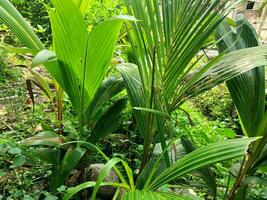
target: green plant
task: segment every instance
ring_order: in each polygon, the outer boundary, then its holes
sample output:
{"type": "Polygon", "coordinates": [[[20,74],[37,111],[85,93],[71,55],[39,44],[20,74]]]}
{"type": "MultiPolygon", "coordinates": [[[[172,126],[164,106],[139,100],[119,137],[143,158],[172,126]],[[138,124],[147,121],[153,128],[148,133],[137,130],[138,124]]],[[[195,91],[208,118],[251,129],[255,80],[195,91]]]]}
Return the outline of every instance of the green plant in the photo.
{"type": "Polygon", "coordinates": [[[263,52],[266,47],[261,47],[243,50],[225,55],[221,55],[203,66],[197,67],[194,57],[205,44],[216,28],[232,8],[227,6],[227,1],[189,1],[141,1],[127,0],[126,3],[129,14],[133,15],[141,21],[132,23],[132,27],[128,27],[128,31],[137,66],[133,65],[123,65],[119,67],[125,81],[128,94],[140,132],[144,138],[144,148],[139,175],[135,184],[127,166],[126,168],[129,185],[123,178],[121,184],[109,183],[102,183],[105,175],[117,162],[122,162],[125,167],[124,161],[115,158],[109,161],[100,174],[96,183],[86,183],[70,191],[71,195],[66,197],[66,199],[81,189],[88,187],[94,187],[92,198],[93,200],[100,185],[111,185],[124,188],[129,191],[124,195],[122,199],[142,198],[159,199],[184,199],[188,197],[178,197],[174,194],[155,192],[159,188],[194,170],[200,169],[215,162],[224,160],[237,150],[232,149],[236,144],[241,144],[243,140],[236,139],[208,145],[192,152],[172,164],[167,151],[167,137],[171,135],[166,128],[164,121],[168,120],[170,114],[190,98],[199,94],[223,82],[254,68],[266,63],[263,52]],[[152,151],[151,147],[158,138],[164,151],[160,159],[155,161],[151,159],[152,151]],[[221,149],[220,146],[234,150],[231,153],[221,149]],[[165,163],[165,168],[160,165],[162,158],[165,163]],[[224,152],[224,155],[215,155],[219,152],[224,152]],[[230,143],[235,143],[231,148],[230,143]]]}
{"type": "Polygon", "coordinates": [[[204,146],[210,143],[216,142],[217,141],[221,141],[228,138],[232,139],[236,137],[236,133],[232,130],[227,127],[224,122],[217,121],[212,121],[204,115],[202,113],[196,105],[192,102],[188,101],[181,107],[184,111],[178,109],[178,110],[172,113],[172,123],[170,123],[171,129],[175,130],[176,136],[179,137],[184,136],[188,136],[199,146],[204,146]],[[186,111],[187,113],[183,112],[186,111]]]}
{"type": "Polygon", "coordinates": [[[176,180],[189,172],[199,169],[217,162],[241,156],[247,148],[247,145],[253,140],[249,139],[236,139],[214,143],[198,149],[178,160],[169,168],[162,168],[161,164],[162,162],[162,157],[156,159],[154,163],[148,167],[148,173],[142,184],[142,189],[139,184],[135,185],[132,170],[125,161],[119,158],[114,158],[110,160],[97,148],[87,143],[81,143],[84,147],[96,149],[107,161],[106,165],[101,171],[96,182],[87,182],[69,189],[63,199],[67,200],[80,191],[90,187],[94,187],[91,199],[95,199],[99,187],[107,185],[119,188],[114,196],[115,200],[118,196],[121,188],[127,190],[122,199],[133,199],[131,198],[139,199],[143,198],[156,199],[191,199],[190,197],[175,195],[175,194],[160,192],[161,187],[170,182],[176,180]],[[121,183],[103,182],[104,178],[113,166],[120,177],[121,183]],[[122,163],[127,175],[124,179],[121,172],[114,166],[118,163],[122,163]]]}
{"type": "Polygon", "coordinates": [[[55,80],[47,80],[47,78],[40,73],[38,72],[34,69],[30,67],[28,67],[24,65],[19,65],[19,66],[24,68],[29,73],[25,76],[27,89],[33,106],[33,114],[35,110],[35,101],[33,89],[33,84],[36,86],[45,94],[49,101],[52,109],[55,113],[55,118],[57,121],[59,131],[57,131],[61,134],[62,134],[62,130],[63,110],[63,97],[64,93],[62,89],[55,80]],[[52,89],[51,87],[50,85],[52,85],[52,89]],[[49,83],[52,82],[51,84],[49,83]]]}
{"type": "MultiPolygon", "coordinates": [[[[122,90],[121,87],[116,88],[117,82],[111,79],[105,83],[108,87],[103,86],[102,91],[98,89],[102,82],[111,60],[116,42],[123,22],[127,17],[118,17],[105,22],[97,26],[90,32],[88,32],[83,16],[84,16],[89,1],[73,1],[69,0],[63,2],[58,0],[52,1],[54,8],[49,8],[49,14],[52,27],[54,47],[55,52],[49,50],[45,50],[42,44],[29,25],[12,5],[9,1],[5,0],[0,2],[0,17],[24,44],[28,48],[26,51],[37,53],[32,63],[32,68],[40,64],[44,64],[46,68],[67,94],[79,119],[79,131],[76,140],[92,140],[92,142],[98,142],[99,138],[103,137],[116,127],[116,123],[112,124],[99,132],[99,130],[105,121],[118,116],[127,101],[124,99],[119,100],[106,111],[92,128],[89,139],[88,132],[83,128],[88,122],[85,120],[92,120],[96,112],[105,100],[109,99],[115,94],[122,90]],[[103,99],[94,99],[95,95],[99,95],[98,91],[103,95],[103,99]],[[91,104],[94,109],[89,109],[91,104]],[[110,87],[115,86],[114,91],[110,87]]],[[[62,185],[72,169],[76,166],[87,151],[76,144],[64,149],[39,149],[36,153],[45,161],[53,164],[53,174],[51,184],[51,189],[54,193],[58,187],[62,185]]],[[[33,140],[31,145],[42,145],[55,146],[67,140],[51,132],[45,132],[29,140],[33,140]]]]}
{"type": "MultiPolygon", "coordinates": [[[[201,50],[216,28],[238,1],[231,5],[226,1],[167,1],[138,1],[128,0],[126,3],[129,14],[134,15],[141,22],[133,22],[132,26],[128,27],[128,31],[136,63],[136,65],[123,65],[119,67],[125,81],[128,94],[139,129],[144,139],[144,150],[139,174],[146,174],[149,169],[146,167],[150,161],[152,151],[151,146],[158,139],[161,143],[162,149],[166,149],[166,137],[171,137],[171,133],[166,127],[165,123],[168,119],[170,114],[181,106],[187,100],[201,93],[210,89],[219,84],[245,72],[251,69],[265,64],[264,52],[265,46],[241,50],[224,55],[222,54],[209,62],[205,65],[197,66],[199,59],[195,60],[196,54],[201,50]],[[263,57],[257,59],[253,59],[261,54],[263,57]],[[263,54],[259,53],[255,53],[261,50],[263,54]]],[[[166,152],[164,158],[168,169],[173,169],[178,166],[173,167],[166,152]]],[[[140,184],[138,189],[144,189],[140,184]]]]}
{"type": "MultiPolygon", "coordinates": [[[[168,115],[181,106],[186,100],[203,92],[217,85],[222,82],[260,65],[263,57],[256,60],[260,62],[254,62],[254,58],[261,54],[253,54],[257,51],[264,51],[264,46],[251,49],[247,49],[225,55],[221,55],[208,63],[207,65],[196,67],[197,61],[193,60],[195,56],[212,34],[214,30],[225,17],[232,7],[227,4],[228,1],[224,1],[221,5],[219,1],[208,1],[203,4],[199,1],[182,1],[171,1],[168,5],[164,1],[156,2],[148,1],[144,2],[140,1],[126,1],[129,14],[133,14],[136,18],[141,20],[141,22],[132,23],[131,30],[129,27],[129,35],[137,66],[133,65],[123,66],[119,67],[126,83],[126,86],[132,106],[140,109],[134,109],[134,113],[140,130],[144,138],[144,152],[142,160],[141,172],[148,160],[150,149],[150,145],[157,132],[162,145],[163,150],[166,146],[164,132],[164,121],[168,117],[163,117],[162,112],[168,115]],[[241,66],[236,64],[247,62],[241,66]],[[153,110],[158,110],[157,114],[153,113],[153,110]],[[174,8],[176,12],[171,12],[174,8]]],[[[168,159],[165,155],[166,162],[168,159]]]]}
{"type": "MultiPolygon", "coordinates": [[[[261,167],[266,166],[265,159],[266,161],[266,155],[267,129],[266,125],[267,115],[265,108],[265,68],[263,66],[252,70],[228,81],[227,86],[229,90],[237,109],[241,126],[244,134],[249,137],[261,137],[263,138],[250,147],[250,155],[241,165],[240,170],[235,183],[229,195],[228,199],[242,199],[246,192],[248,184],[240,185],[243,178],[251,176],[261,167]],[[235,194],[236,190],[240,187],[240,190],[235,194]]],[[[219,41],[218,46],[219,50],[222,51],[232,52],[243,48],[247,48],[260,45],[258,39],[255,29],[252,26],[242,15],[238,15],[236,19],[237,28],[236,29],[236,33],[232,32],[232,28],[225,22],[220,25],[217,31],[217,34],[219,38],[226,34],[223,39],[219,41]]]]}
{"type": "MultiPolygon", "coordinates": [[[[81,137],[83,137],[84,116],[86,111],[103,79],[108,66],[112,57],[113,51],[119,31],[124,19],[120,18],[115,19],[105,22],[94,28],[94,30],[88,34],[82,17],[79,13],[78,9],[70,9],[73,7],[72,2],[64,4],[65,9],[61,9],[61,5],[58,1],[54,2],[57,12],[50,10],[50,14],[52,25],[55,49],[58,62],[56,62],[49,60],[46,64],[47,69],[62,87],[68,95],[79,118],[80,124],[80,129],[81,137]],[[65,11],[69,9],[72,10],[74,17],[71,22],[67,17],[68,13],[65,11]],[[79,24],[77,32],[71,32],[70,30],[79,24]],[[78,47],[77,52],[73,53],[73,48],[77,46],[78,47]],[[64,30],[65,35],[60,33],[64,30]],[[103,47],[106,51],[102,51],[103,47]]],[[[55,53],[46,50],[39,53],[35,58],[34,62],[40,59],[42,63],[44,58],[55,59],[55,53]]]]}
{"type": "Polygon", "coordinates": [[[100,1],[96,0],[94,0],[90,2],[89,7],[87,10],[86,16],[86,21],[89,25],[89,29],[106,20],[117,15],[122,15],[125,8],[122,0],[111,0],[113,1],[105,0],[100,1]]]}
{"type": "Polygon", "coordinates": [[[5,77],[8,77],[9,75],[7,68],[7,63],[5,57],[5,52],[6,54],[5,50],[1,49],[0,52],[0,82],[1,84],[5,82],[5,77]]]}
{"type": "Polygon", "coordinates": [[[5,137],[1,134],[0,143],[0,165],[1,169],[0,174],[1,179],[0,184],[0,193],[1,191],[0,199],[33,199],[34,196],[36,200],[46,191],[42,191],[43,187],[42,184],[36,186],[37,181],[38,183],[39,176],[42,176],[45,180],[48,173],[47,170],[48,169],[47,165],[40,165],[36,163],[33,167],[32,164],[33,162],[27,158],[27,153],[28,149],[24,145],[18,144],[12,139],[7,135],[5,137]],[[33,176],[37,177],[35,183],[34,182],[33,176]]]}

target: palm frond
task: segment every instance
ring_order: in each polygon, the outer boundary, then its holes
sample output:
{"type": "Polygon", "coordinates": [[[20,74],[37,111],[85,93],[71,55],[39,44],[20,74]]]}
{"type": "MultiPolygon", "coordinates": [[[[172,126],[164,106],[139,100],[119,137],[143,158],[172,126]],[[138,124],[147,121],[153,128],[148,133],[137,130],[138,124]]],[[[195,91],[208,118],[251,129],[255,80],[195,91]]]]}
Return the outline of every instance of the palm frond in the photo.
{"type": "Polygon", "coordinates": [[[52,2],[55,8],[56,9],[50,9],[49,13],[51,21],[53,34],[55,51],[58,64],[52,67],[47,67],[50,72],[66,92],[68,95],[73,105],[75,110],[79,115],[84,114],[94,96],[104,77],[107,68],[110,64],[114,49],[120,29],[125,18],[116,18],[103,23],[94,28],[92,32],[88,33],[87,30],[84,19],[79,10],[71,0],[64,1],[54,0],[52,2]]]}
{"type": "Polygon", "coordinates": [[[150,183],[148,189],[155,190],[160,187],[186,174],[195,170],[201,169],[208,166],[218,162],[235,158],[243,156],[245,154],[249,144],[256,139],[248,138],[242,139],[236,139],[228,140],[211,144],[200,148],[185,156],[178,160],[175,164],[168,168],[157,177],[150,183]]]}
{"type": "MultiPolygon", "coordinates": [[[[147,0],[143,1],[139,0],[126,0],[126,4],[128,12],[140,21],[133,22],[127,27],[134,57],[137,67],[131,65],[119,67],[125,81],[127,90],[132,107],[138,107],[144,109],[156,110],[169,114],[190,98],[210,89],[215,86],[234,77],[266,63],[266,46],[237,51],[226,55],[220,55],[205,65],[197,67],[199,59],[195,59],[196,55],[200,52],[202,48],[212,36],[215,30],[226,17],[229,12],[241,1],[215,0],[147,0]]],[[[162,128],[164,118],[157,116],[150,112],[134,111],[138,126],[144,138],[144,152],[142,160],[141,170],[142,170],[149,155],[149,146],[153,137],[157,134],[164,139],[162,128]]],[[[167,145],[162,141],[162,148],[167,145]]]]}
{"type": "MultiPolygon", "coordinates": [[[[229,90],[238,111],[240,120],[243,128],[244,133],[251,137],[258,135],[258,131],[259,125],[264,115],[265,109],[265,68],[260,65],[262,63],[257,63],[259,68],[254,69],[240,75],[226,82],[229,90]]],[[[239,49],[247,48],[257,46],[259,45],[258,38],[257,34],[255,30],[252,26],[242,15],[238,15],[236,21],[238,27],[235,34],[233,31],[226,35],[230,30],[231,32],[231,27],[225,22],[221,24],[218,28],[217,33],[219,38],[223,38],[218,44],[219,50],[228,52],[235,51],[239,49]]]]}
{"type": "Polygon", "coordinates": [[[34,50],[40,50],[44,49],[43,45],[38,37],[34,32],[32,28],[29,23],[22,16],[12,4],[7,0],[0,0],[0,19],[18,38],[27,48],[34,50]]]}

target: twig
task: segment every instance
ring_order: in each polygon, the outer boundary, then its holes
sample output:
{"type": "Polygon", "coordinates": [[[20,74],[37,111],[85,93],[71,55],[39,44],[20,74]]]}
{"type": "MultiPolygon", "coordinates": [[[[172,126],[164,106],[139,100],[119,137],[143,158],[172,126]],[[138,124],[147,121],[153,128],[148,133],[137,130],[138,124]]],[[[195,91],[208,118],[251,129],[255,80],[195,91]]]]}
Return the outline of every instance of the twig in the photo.
{"type": "Polygon", "coordinates": [[[187,115],[187,117],[191,126],[194,126],[195,125],[191,117],[190,118],[190,114],[185,110],[181,108],[178,109],[182,111],[187,115]]]}

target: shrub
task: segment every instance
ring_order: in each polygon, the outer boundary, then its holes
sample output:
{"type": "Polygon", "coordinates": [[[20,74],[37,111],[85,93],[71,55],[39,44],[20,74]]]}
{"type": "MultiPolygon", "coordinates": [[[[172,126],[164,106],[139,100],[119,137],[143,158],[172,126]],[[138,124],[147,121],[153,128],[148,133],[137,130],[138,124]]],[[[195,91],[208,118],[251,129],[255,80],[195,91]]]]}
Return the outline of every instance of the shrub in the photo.
{"type": "Polygon", "coordinates": [[[225,84],[222,84],[205,93],[193,99],[193,103],[199,108],[201,112],[211,120],[218,120],[224,124],[228,127],[233,129],[237,131],[241,131],[238,122],[238,116],[234,105],[228,90],[225,84]]]}

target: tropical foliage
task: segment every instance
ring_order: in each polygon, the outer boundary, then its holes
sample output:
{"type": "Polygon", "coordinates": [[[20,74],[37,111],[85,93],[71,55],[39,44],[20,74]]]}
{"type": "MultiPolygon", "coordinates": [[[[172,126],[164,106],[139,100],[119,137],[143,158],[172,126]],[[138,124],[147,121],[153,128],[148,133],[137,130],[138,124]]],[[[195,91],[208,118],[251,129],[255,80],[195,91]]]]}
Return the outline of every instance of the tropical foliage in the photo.
{"type": "MultiPolygon", "coordinates": [[[[265,90],[265,70],[264,66],[262,66],[234,78],[228,81],[227,85],[237,109],[244,134],[248,136],[248,137],[263,136],[263,138],[253,146],[251,152],[252,156],[248,160],[240,169],[240,175],[239,175],[235,185],[231,191],[230,198],[234,198],[234,193],[243,177],[247,174],[249,175],[255,173],[264,160],[265,159],[266,131],[265,90]]],[[[218,38],[230,31],[231,33],[222,39],[218,45],[220,51],[234,51],[243,48],[258,46],[259,42],[255,30],[247,21],[244,17],[239,15],[236,20],[236,23],[238,27],[235,33],[231,32],[231,28],[227,23],[223,22],[217,30],[218,38]]],[[[247,186],[248,185],[240,186],[246,190],[247,186]]],[[[239,196],[234,199],[243,198],[242,196],[239,196]]]]}
{"type": "Polygon", "coordinates": [[[254,29],[242,15],[238,16],[236,21],[228,19],[227,15],[238,5],[239,1],[201,0],[127,0],[123,3],[118,1],[113,2],[117,7],[111,10],[118,14],[124,10],[125,14],[106,19],[111,14],[106,12],[102,19],[96,12],[97,22],[87,23],[94,9],[99,10],[99,2],[88,0],[51,0],[51,4],[45,4],[51,25],[52,45],[47,48],[31,26],[8,0],[0,0],[0,18],[4,23],[20,41],[23,47],[11,47],[6,44],[1,45],[4,49],[18,54],[29,55],[29,63],[16,65],[27,70],[30,75],[25,79],[32,104],[36,106],[34,91],[36,86],[48,97],[48,101],[56,113],[57,125],[43,125],[41,132],[20,141],[26,153],[15,147],[4,145],[7,153],[16,155],[16,160],[11,161],[18,167],[23,166],[28,160],[46,163],[51,171],[49,185],[49,190],[55,199],[59,192],[63,192],[62,198],[66,200],[78,195],[87,200],[89,192],[91,199],[96,199],[101,188],[116,188],[112,199],[195,199],[202,198],[174,192],[171,188],[183,186],[191,187],[188,177],[198,182],[193,186],[196,190],[204,192],[207,198],[244,199],[248,194],[249,179],[257,177],[263,181],[265,174],[262,170],[266,165],[266,131],[265,72],[267,45],[260,46],[257,35],[254,29]],[[212,142],[200,147],[194,141],[196,137],[191,135],[189,130],[180,134],[181,122],[174,119],[179,109],[186,115],[191,127],[195,125],[185,107],[189,100],[225,82],[237,111],[243,135],[235,139],[236,134],[225,134],[229,139],[212,142]],[[126,110],[129,114],[128,119],[130,123],[126,130],[131,136],[136,134],[137,141],[132,141],[135,149],[141,145],[141,159],[134,157],[139,166],[133,167],[125,157],[114,157],[107,151],[105,141],[108,135],[112,137],[126,123],[121,123],[122,115],[126,110]],[[84,178],[78,178],[72,187],[65,191],[64,187],[71,178],[75,170],[83,174],[87,174],[87,166],[95,162],[106,162],[100,170],[95,180],[88,180],[84,178]],[[232,175],[226,175],[229,181],[224,192],[219,187],[216,182],[220,172],[214,165],[226,162],[232,175]],[[71,131],[66,131],[64,109],[69,103],[73,120],[76,124],[71,131]],[[205,60],[205,49],[210,46],[217,47],[220,54],[213,59],[205,60]],[[125,51],[129,60],[113,61],[115,51],[125,51]],[[42,66],[50,73],[48,79],[35,69],[42,66]],[[113,170],[119,181],[111,181],[106,178],[113,170]],[[115,62],[118,70],[110,76],[110,68],[115,62]],[[236,163],[230,162],[236,158],[236,163]],[[130,105],[126,106],[129,98],[130,105]]]}

